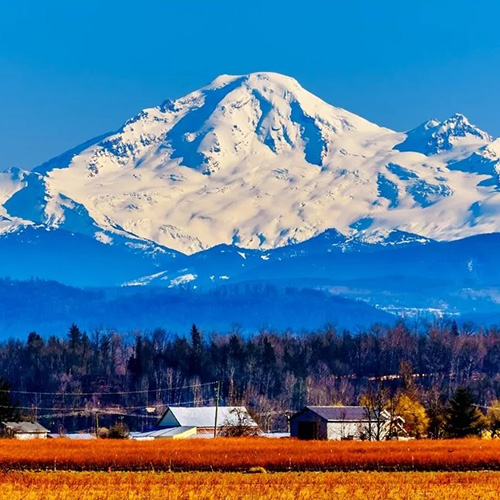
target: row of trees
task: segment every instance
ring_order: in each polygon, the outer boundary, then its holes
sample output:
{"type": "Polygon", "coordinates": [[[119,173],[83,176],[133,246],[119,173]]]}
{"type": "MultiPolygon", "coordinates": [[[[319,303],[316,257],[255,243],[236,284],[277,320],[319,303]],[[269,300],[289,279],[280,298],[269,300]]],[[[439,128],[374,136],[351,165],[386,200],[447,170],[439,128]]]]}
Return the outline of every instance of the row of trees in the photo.
{"type": "Polygon", "coordinates": [[[418,438],[461,438],[471,436],[480,436],[492,438],[500,437],[500,401],[496,400],[492,402],[490,407],[486,408],[482,411],[475,402],[474,397],[470,390],[464,387],[459,387],[451,399],[444,404],[440,403],[438,408],[424,405],[415,390],[400,389],[394,394],[388,395],[386,390],[378,388],[375,392],[371,390],[361,396],[360,403],[365,406],[367,415],[371,415],[370,430],[372,439],[379,440],[383,435],[389,438],[404,436],[418,438]],[[384,409],[393,418],[386,424],[384,417],[384,409]],[[387,433],[380,432],[388,426],[387,433]],[[400,418],[404,419],[402,424],[400,418]]]}
{"type": "MultiPolygon", "coordinates": [[[[123,334],[98,329],[87,334],[72,324],[66,338],[53,337],[43,338],[34,332],[24,341],[12,339],[0,344],[0,375],[12,384],[12,397],[23,411],[53,426],[91,427],[97,407],[102,421],[111,426],[114,410],[121,409],[121,415],[148,413],[141,422],[142,427],[152,423],[151,407],[158,412],[168,404],[213,404],[215,400],[215,380],[220,382],[222,404],[245,404],[253,411],[264,429],[286,428],[286,416],[306,405],[353,404],[368,403],[397,411],[406,419],[408,430],[416,436],[430,435],[435,438],[460,434],[452,429],[456,419],[450,417],[460,388],[465,388],[478,422],[471,425],[475,431],[487,427],[484,419],[489,407],[488,425],[494,434],[498,433],[492,417],[500,413],[500,332],[497,328],[478,329],[446,321],[417,326],[401,323],[393,327],[374,326],[368,330],[355,333],[329,326],[317,331],[304,333],[263,331],[255,335],[245,335],[236,328],[228,334],[203,333],[195,325],[186,336],[173,335],[161,329],[123,334]]],[[[126,421],[131,428],[137,427],[137,421],[126,421]]]]}

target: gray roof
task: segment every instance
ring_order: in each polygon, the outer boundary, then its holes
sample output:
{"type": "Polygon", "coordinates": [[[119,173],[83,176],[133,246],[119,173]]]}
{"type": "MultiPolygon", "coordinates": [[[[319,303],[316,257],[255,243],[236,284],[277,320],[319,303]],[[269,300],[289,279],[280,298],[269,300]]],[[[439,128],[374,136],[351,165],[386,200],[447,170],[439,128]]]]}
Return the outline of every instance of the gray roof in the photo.
{"type": "Polygon", "coordinates": [[[21,433],[38,434],[49,433],[49,430],[44,427],[40,424],[36,422],[35,423],[29,422],[2,422],[3,427],[11,432],[16,433],[21,433]]]}
{"type": "MultiPolygon", "coordinates": [[[[365,406],[307,406],[306,408],[297,414],[298,415],[308,410],[314,412],[323,419],[329,421],[353,421],[357,422],[362,421],[369,421],[368,410],[365,406]]],[[[373,410],[371,414],[371,419],[375,419],[375,413],[373,410]]]]}
{"type": "MultiPolygon", "coordinates": [[[[168,412],[171,412],[181,427],[213,428],[215,425],[215,406],[199,407],[178,407],[170,406],[160,421],[160,427],[162,424],[162,420],[168,412]]],[[[239,424],[238,414],[244,416],[245,424],[252,427],[258,427],[254,420],[250,416],[245,407],[239,407],[227,406],[218,408],[217,421],[217,427],[234,426],[239,424]]]]}

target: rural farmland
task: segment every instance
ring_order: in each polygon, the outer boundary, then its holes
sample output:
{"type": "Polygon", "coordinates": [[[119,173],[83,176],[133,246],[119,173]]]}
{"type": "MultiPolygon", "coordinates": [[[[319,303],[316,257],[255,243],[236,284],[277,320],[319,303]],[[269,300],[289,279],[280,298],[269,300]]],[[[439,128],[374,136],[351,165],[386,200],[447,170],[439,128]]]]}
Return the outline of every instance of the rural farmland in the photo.
{"type": "Polygon", "coordinates": [[[68,440],[38,440],[27,442],[12,440],[0,440],[0,470],[4,472],[32,470],[59,471],[150,471],[187,472],[191,471],[248,472],[256,468],[271,472],[338,471],[461,471],[500,470],[500,441],[473,439],[435,441],[431,440],[370,442],[343,441],[339,442],[300,441],[288,439],[241,438],[208,439],[142,442],[117,440],[98,440],[78,443],[68,440]]]}
{"type": "Polygon", "coordinates": [[[210,500],[223,499],[332,500],[369,498],[375,500],[438,499],[447,500],[496,499],[500,475],[500,442],[496,440],[465,439],[461,440],[390,442],[306,442],[289,439],[241,438],[221,438],[192,440],[143,442],[116,440],[101,440],[75,443],[65,439],[24,442],[13,440],[0,440],[0,499],[16,500],[106,500],[167,498],[173,500],[192,498],[210,500]]]}
{"type": "Polygon", "coordinates": [[[0,498],[13,500],[121,500],[125,498],[137,500],[161,499],[178,500],[190,499],[203,500],[252,500],[257,498],[267,500],[355,500],[359,499],[384,500],[434,499],[447,500],[498,499],[497,486],[500,480],[500,472],[430,473],[405,472],[395,473],[361,472],[319,474],[310,472],[304,473],[251,474],[235,473],[183,473],[175,474],[148,472],[111,472],[16,472],[0,474],[0,498]]]}
{"type": "Polygon", "coordinates": [[[0,500],[500,500],[500,74],[499,1],[300,1],[98,1],[3,1],[0,19],[0,216],[0,500]]]}

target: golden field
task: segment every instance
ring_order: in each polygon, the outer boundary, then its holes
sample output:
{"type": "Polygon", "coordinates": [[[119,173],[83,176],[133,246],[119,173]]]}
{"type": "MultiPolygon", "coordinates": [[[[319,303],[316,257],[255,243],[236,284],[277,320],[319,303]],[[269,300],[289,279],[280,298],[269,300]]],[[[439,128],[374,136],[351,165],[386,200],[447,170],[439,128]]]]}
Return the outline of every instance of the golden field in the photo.
{"type": "Polygon", "coordinates": [[[369,442],[338,442],[300,441],[288,439],[241,438],[220,438],[216,439],[171,440],[146,442],[122,440],[101,440],[78,442],[61,439],[32,441],[0,440],[0,471],[24,470],[127,471],[217,471],[244,472],[253,467],[262,467],[269,471],[440,471],[500,470],[500,440],[467,439],[463,440],[436,440],[369,442]]]}
{"type": "Polygon", "coordinates": [[[61,439],[33,441],[0,440],[0,500],[185,500],[251,500],[255,499],[284,500],[479,500],[499,499],[500,479],[500,440],[477,440],[386,442],[306,442],[287,439],[279,440],[256,438],[222,438],[213,440],[156,441],[148,442],[103,440],[78,442],[61,439]]]}
{"type": "Polygon", "coordinates": [[[265,474],[217,473],[90,472],[21,472],[0,473],[0,500],[151,500],[155,499],[183,500],[187,499],[206,500],[251,500],[255,499],[284,500],[424,500],[468,500],[477,499],[488,500],[498,499],[498,490],[500,483],[500,472],[463,472],[457,473],[413,472],[285,473],[265,474]]]}

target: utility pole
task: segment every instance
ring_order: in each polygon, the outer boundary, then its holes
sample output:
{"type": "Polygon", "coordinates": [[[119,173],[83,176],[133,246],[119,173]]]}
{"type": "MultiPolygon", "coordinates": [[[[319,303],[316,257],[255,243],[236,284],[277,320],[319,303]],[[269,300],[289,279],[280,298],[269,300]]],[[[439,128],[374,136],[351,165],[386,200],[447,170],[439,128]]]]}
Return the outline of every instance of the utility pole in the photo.
{"type": "Polygon", "coordinates": [[[98,411],[95,411],[95,428],[96,438],[100,437],[99,436],[99,416],[98,411]]]}
{"type": "Polygon", "coordinates": [[[220,394],[220,381],[217,381],[216,396],[215,416],[214,434],[214,438],[217,437],[217,433],[218,415],[219,402],[220,394]]]}

